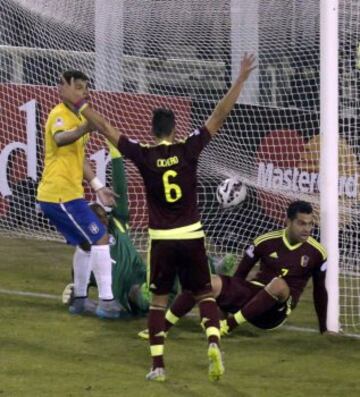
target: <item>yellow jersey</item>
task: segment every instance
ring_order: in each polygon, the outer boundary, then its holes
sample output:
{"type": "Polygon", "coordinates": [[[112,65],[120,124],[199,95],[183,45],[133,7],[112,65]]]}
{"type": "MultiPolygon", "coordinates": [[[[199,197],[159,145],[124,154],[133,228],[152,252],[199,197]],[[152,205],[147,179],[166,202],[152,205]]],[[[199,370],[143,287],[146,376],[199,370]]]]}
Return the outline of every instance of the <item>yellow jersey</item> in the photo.
{"type": "Polygon", "coordinates": [[[41,180],[38,188],[37,197],[38,201],[52,202],[56,203],[69,201],[84,197],[83,178],[83,172],[85,151],[85,147],[89,134],[85,135],[69,145],[58,147],[54,139],[54,135],[58,132],[65,131],[69,131],[77,128],[87,120],[82,115],[74,112],[64,103],[60,103],[52,109],[48,117],[45,127],[45,151],[44,168],[41,180]]]}

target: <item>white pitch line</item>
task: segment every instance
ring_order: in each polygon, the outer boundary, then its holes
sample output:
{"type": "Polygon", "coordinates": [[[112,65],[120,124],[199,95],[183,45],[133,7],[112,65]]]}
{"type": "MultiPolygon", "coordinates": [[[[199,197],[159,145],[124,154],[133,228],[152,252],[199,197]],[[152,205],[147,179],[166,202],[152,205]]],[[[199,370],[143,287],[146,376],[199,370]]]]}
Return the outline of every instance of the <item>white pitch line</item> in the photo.
{"type": "Polygon", "coordinates": [[[311,333],[317,333],[320,332],[316,329],[312,328],[301,327],[288,325],[284,325],[284,326],[280,328],[292,331],[308,332],[311,333]]]}
{"type": "MultiPolygon", "coordinates": [[[[42,298],[61,301],[61,296],[51,294],[31,292],[22,291],[16,290],[12,290],[0,288],[0,294],[4,294],[16,296],[26,296],[38,298],[42,298]]],[[[313,328],[301,327],[295,326],[285,325],[281,329],[290,331],[305,332],[312,333],[316,333],[319,331],[313,328]]],[[[360,334],[350,334],[348,333],[341,336],[350,337],[360,339],[360,334]]]]}
{"type": "Polygon", "coordinates": [[[30,292],[23,291],[13,290],[4,289],[0,288],[0,294],[14,295],[17,296],[25,296],[41,298],[56,300],[61,300],[61,297],[56,295],[42,293],[30,292]]]}

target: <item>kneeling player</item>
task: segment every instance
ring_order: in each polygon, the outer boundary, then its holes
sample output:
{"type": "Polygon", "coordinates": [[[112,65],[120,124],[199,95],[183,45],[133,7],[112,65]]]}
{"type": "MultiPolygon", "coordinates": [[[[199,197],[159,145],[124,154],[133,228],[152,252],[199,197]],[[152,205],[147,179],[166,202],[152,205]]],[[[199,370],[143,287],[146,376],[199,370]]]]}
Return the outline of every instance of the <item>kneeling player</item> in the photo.
{"type": "MultiPolygon", "coordinates": [[[[121,305],[123,309],[120,313],[120,317],[132,314],[146,314],[149,308],[149,297],[144,294],[142,287],[146,282],[146,267],[141,257],[134,246],[128,234],[128,220],[129,216],[128,212],[127,185],[122,156],[118,150],[112,145],[110,145],[110,151],[112,159],[112,173],[113,189],[117,196],[116,200],[116,204],[109,216],[101,205],[94,203],[89,206],[94,211],[98,218],[108,231],[110,238],[110,252],[113,264],[112,269],[112,289],[114,297],[121,305]]],[[[63,293],[63,302],[73,304],[71,297],[71,283],[65,289],[63,293]]],[[[91,277],[90,286],[96,286],[94,277],[91,277]]]]}
{"type": "MultiPolygon", "coordinates": [[[[259,237],[246,249],[245,254],[233,277],[225,276],[212,276],[212,286],[218,305],[222,311],[232,314],[226,319],[222,321],[221,330],[223,335],[230,332],[241,323],[248,322],[262,329],[273,329],[283,324],[290,313],[296,306],[310,276],[313,280],[313,293],[314,303],[319,322],[320,333],[326,332],[327,292],[325,286],[326,252],[323,246],[310,236],[313,225],[313,210],[309,203],[302,201],[295,201],[289,205],[287,212],[287,225],[286,229],[270,232],[259,237]],[[245,280],[250,271],[259,260],[260,268],[256,275],[249,281],[245,280]]],[[[177,298],[166,314],[166,332],[195,305],[191,295],[184,290],[177,298]]],[[[140,332],[140,337],[146,337],[146,333],[140,332]]]]}

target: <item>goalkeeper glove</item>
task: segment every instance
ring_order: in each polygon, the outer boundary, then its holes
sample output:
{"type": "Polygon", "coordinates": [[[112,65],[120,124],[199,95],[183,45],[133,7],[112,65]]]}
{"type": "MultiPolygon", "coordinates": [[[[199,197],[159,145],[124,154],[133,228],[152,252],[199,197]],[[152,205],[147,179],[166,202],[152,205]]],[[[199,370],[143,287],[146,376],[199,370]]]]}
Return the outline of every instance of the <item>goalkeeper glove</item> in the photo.
{"type": "Polygon", "coordinates": [[[69,283],[65,288],[62,294],[62,301],[64,305],[70,305],[74,297],[74,285],[73,283],[69,283]]]}

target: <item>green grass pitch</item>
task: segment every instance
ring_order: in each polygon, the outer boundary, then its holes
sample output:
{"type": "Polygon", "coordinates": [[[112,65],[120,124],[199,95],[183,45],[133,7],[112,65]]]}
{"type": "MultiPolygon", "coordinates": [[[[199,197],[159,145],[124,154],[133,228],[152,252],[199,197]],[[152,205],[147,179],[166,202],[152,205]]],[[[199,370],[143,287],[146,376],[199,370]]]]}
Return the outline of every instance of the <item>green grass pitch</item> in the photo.
{"type": "MultiPolygon", "coordinates": [[[[297,397],[360,396],[360,340],[342,337],[322,337],[316,332],[300,332],[285,328],[265,334],[249,326],[242,327],[235,335],[222,340],[226,369],[226,374],[218,384],[211,384],[207,378],[206,342],[196,317],[186,318],[171,333],[165,345],[168,381],[162,385],[145,381],[144,377],[150,365],[148,344],[137,338],[136,333],[147,325],[144,318],[109,322],[89,317],[74,317],[69,315],[60,300],[49,297],[23,296],[12,293],[6,294],[3,290],[41,293],[60,296],[64,286],[69,280],[72,249],[62,244],[24,240],[14,240],[2,238],[0,242],[0,382],[0,397],[109,397],[151,397],[172,396],[199,397],[203,396],[220,397],[297,397]]],[[[316,321],[312,305],[310,287],[288,322],[290,326],[316,328],[316,321]]]]}

